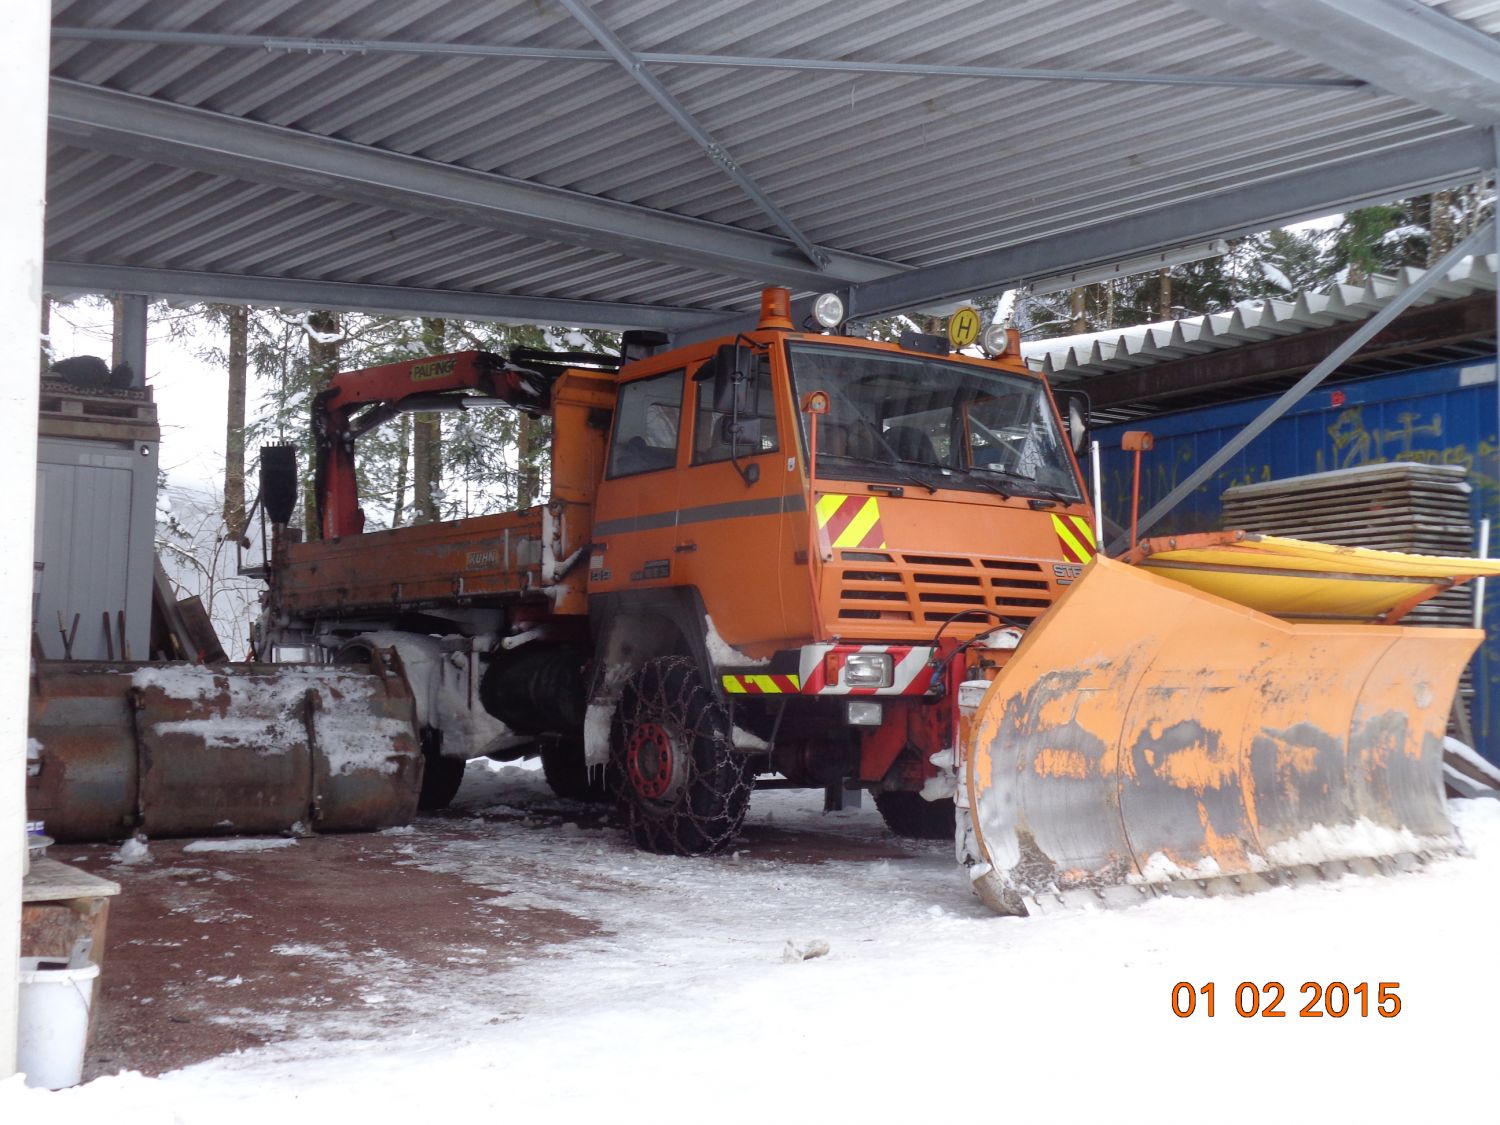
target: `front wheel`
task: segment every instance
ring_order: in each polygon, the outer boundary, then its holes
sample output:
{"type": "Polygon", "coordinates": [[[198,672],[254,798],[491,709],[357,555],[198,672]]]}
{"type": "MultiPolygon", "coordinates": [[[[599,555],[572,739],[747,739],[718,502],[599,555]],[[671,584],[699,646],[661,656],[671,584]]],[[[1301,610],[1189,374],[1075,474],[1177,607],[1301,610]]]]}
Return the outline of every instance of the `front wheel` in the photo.
{"type": "Polygon", "coordinates": [[[646,851],[679,855],[718,853],[732,843],[746,816],[753,781],[744,758],[734,752],[728,715],[690,659],[675,656],[658,658],[643,665],[627,683],[613,721],[611,733],[610,779],[620,811],[635,844],[646,851]]]}
{"type": "Polygon", "coordinates": [[[875,803],[889,829],[898,836],[916,839],[952,839],[955,835],[955,806],[951,797],[928,802],[920,793],[907,791],[886,791],[875,794],[875,803]]]}

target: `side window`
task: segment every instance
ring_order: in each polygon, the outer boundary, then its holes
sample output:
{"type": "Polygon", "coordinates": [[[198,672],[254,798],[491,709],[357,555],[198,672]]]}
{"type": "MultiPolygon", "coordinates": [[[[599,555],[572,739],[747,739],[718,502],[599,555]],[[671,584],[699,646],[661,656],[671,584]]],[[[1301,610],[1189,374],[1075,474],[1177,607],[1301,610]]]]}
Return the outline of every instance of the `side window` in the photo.
{"type": "MultiPolygon", "coordinates": [[[[775,415],[775,404],[771,381],[769,355],[762,354],[757,357],[752,384],[754,388],[752,409],[740,418],[741,430],[733,450],[738,457],[749,457],[779,449],[775,415]]],[[[701,464],[727,460],[731,457],[732,414],[713,410],[712,384],[700,383],[698,388],[692,464],[701,464]]]]}
{"type": "Polygon", "coordinates": [[[615,424],[607,475],[613,478],[675,467],[683,383],[683,371],[677,371],[626,384],[620,390],[617,402],[615,424]]]}

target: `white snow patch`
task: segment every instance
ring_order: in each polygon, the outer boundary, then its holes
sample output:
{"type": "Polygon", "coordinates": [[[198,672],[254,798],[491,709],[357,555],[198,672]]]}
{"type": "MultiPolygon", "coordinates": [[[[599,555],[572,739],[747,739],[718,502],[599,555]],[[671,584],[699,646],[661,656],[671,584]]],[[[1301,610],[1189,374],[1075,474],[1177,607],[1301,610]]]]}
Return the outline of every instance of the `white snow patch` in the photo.
{"type": "Polygon", "coordinates": [[[786,963],[797,963],[822,957],[828,954],[831,948],[828,942],[818,939],[798,943],[788,938],[783,948],[781,960],[786,963]]]}
{"type": "Polygon", "coordinates": [[[953,748],[946,748],[931,755],[929,759],[939,772],[927,778],[920,793],[923,799],[930,802],[955,797],[957,790],[957,777],[955,769],[955,752],[953,748]]]}
{"type": "Polygon", "coordinates": [[[129,865],[134,865],[152,862],[152,858],[145,837],[136,836],[124,842],[111,857],[114,862],[129,865]]]}
{"type": "Polygon", "coordinates": [[[1452,737],[1445,737],[1443,745],[1444,752],[1462,760],[1488,779],[1493,786],[1500,787],[1500,768],[1480,755],[1475,750],[1459,740],[1452,737]]]}
{"type": "Polygon", "coordinates": [[[1419,837],[1406,828],[1395,829],[1375,824],[1367,818],[1360,817],[1354,824],[1333,826],[1319,824],[1311,826],[1295,837],[1267,848],[1266,858],[1275,866],[1290,866],[1368,857],[1413,853],[1453,847],[1453,839],[1419,837]]]}
{"type": "Polygon", "coordinates": [[[293,846],[297,843],[296,839],[288,837],[245,837],[229,839],[205,839],[195,840],[184,846],[183,851],[187,853],[254,852],[275,850],[293,846]]]}
{"type": "Polygon", "coordinates": [[[716,667],[731,666],[764,666],[770,663],[768,658],[752,659],[726,642],[718,632],[710,615],[705,615],[705,639],[707,651],[711,661],[716,667]]]}
{"type": "Polygon", "coordinates": [[[1295,289],[1294,285],[1282,270],[1266,260],[1257,263],[1264,277],[1273,284],[1284,290],[1289,292],[1295,289]]]}
{"type": "Polygon", "coordinates": [[[769,750],[769,742],[751,732],[745,730],[736,725],[732,732],[732,743],[737,749],[760,750],[769,750]]]}
{"type": "Polygon", "coordinates": [[[180,734],[200,739],[207,750],[249,749],[262,756],[278,756],[307,741],[305,693],[315,691],[322,702],[313,719],[317,745],[333,775],[365,770],[383,773],[393,770],[391,748],[396,739],[412,736],[411,726],[396,718],[375,715],[358,705],[368,694],[367,676],[335,667],[287,665],[267,674],[229,675],[210,667],[187,665],[155,665],[134,670],[131,685],[142,690],[156,688],[169,699],[205,706],[204,717],[155,722],[154,729],[158,735],[180,734]]]}
{"type": "Polygon", "coordinates": [[[341,342],[347,338],[347,332],[341,328],[331,332],[320,330],[311,323],[311,313],[303,315],[301,326],[311,341],[324,345],[329,345],[341,342]]]}

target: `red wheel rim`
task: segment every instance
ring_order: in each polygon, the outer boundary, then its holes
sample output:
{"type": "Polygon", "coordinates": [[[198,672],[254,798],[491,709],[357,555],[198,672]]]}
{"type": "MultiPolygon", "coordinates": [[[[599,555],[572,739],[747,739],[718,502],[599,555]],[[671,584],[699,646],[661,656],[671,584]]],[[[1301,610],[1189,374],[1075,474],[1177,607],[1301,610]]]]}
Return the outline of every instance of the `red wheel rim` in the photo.
{"type": "Polygon", "coordinates": [[[674,753],[671,740],[665,729],[657,723],[641,723],[633,729],[626,747],[626,769],[632,787],[645,798],[658,800],[665,795],[671,786],[674,768],[674,753]]]}

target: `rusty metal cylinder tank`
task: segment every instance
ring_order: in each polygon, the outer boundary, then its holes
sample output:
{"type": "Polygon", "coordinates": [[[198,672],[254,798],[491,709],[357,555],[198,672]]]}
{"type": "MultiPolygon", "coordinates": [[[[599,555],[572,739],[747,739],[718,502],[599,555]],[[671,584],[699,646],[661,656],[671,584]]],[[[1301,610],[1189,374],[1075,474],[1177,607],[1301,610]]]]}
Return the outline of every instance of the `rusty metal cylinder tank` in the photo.
{"type": "Polygon", "coordinates": [[[406,823],[414,811],[423,768],[411,696],[394,654],[381,652],[368,669],[252,664],[216,665],[38,662],[33,678],[30,708],[31,755],[27,788],[28,814],[56,840],[74,842],[119,839],[138,831],[152,837],[234,835],[296,831],[365,831],[406,823]]]}

